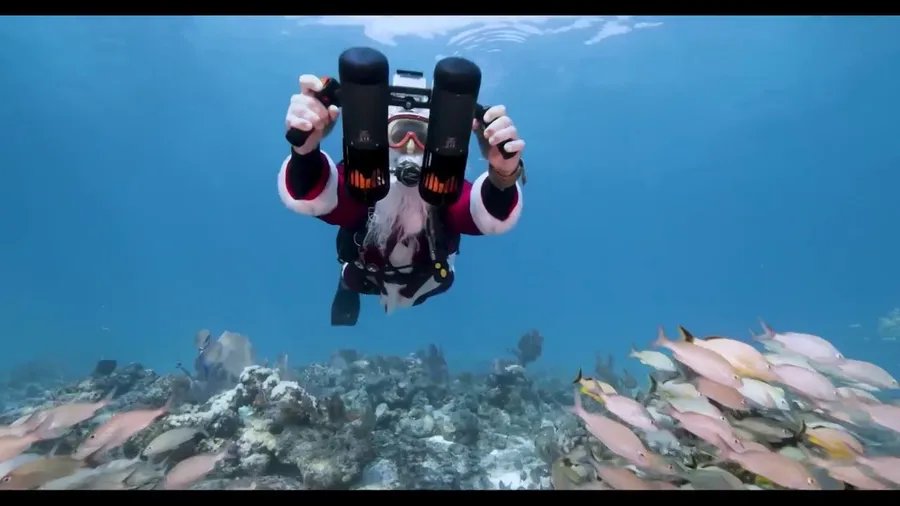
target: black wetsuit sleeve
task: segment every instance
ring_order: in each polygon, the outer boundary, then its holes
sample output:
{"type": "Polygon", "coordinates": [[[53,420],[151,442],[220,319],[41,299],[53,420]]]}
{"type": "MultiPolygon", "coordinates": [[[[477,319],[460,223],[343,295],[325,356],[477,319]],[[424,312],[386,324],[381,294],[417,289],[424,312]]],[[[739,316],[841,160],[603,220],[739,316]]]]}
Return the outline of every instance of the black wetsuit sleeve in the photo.
{"type": "Polygon", "coordinates": [[[312,190],[320,185],[324,178],[328,177],[328,173],[329,169],[327,159],[317,146],[313,151],[302,156],[292,149],[286,172],[286,183],[289,193],[297,199],[309,194],[312,190]]]}
{"type": "Polygon", "coordinates": [[[512,212],[518,200],[518,189],[517,185],[513,185],[503,190],[497,188],[487,177],[481,187],[481,197],[485,208],[490,215],[498,220],[506,220],[512,212]]]}

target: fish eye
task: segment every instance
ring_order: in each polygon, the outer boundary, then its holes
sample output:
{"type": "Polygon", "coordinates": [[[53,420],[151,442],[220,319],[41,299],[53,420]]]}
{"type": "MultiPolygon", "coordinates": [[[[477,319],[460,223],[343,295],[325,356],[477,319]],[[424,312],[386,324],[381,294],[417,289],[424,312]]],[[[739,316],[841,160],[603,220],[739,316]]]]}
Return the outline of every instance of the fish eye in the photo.
{"type": "Polygon", "coordinates": [[[838,353],[834,356],[839,359],[843,359],[845,357],[840,353],[838,353]]]}
{"type": "Polygon", "coordinates": [[[638,456],[642,458],[646,457],[646,456],[643,452],[639,452],[638,455],[638,456]]]}
{"type": "Polygon", "coordinates": [[[96,439],[96,435],[95,434],[91,434],[89,437],[89,439],[96,439]]]}
{"type": "Polygon", "coordinates": [[[806,480],[809,485],[814,485],[815,483],[815,482],[814,478],[810,477],[806,480]]]}
{"type": "Polygon", "coordinates": [[[727,421],[726,417],[725,416],[721,416],[717,418],[722,421],[727,421]]]}
{"type": "Polygon", "coordinates": [[[733,444],[734,443],[737,445],[743,446],[740,440],[741,439],[736,438],[733,440],[733,444]]]}
{"type": "Polygon", "coordinates": [[[9,475],[5,476],[4,476],[2,480],[3,483],[7,483],[7,482],[11,481],[11,476],[7,476],[9,475]]]}
{"type": "Polygon", "coordinates": [[[733,377],[732,378],[736,380],[740,380],[740,376],[736,374],[731,376],[733,377]]]}

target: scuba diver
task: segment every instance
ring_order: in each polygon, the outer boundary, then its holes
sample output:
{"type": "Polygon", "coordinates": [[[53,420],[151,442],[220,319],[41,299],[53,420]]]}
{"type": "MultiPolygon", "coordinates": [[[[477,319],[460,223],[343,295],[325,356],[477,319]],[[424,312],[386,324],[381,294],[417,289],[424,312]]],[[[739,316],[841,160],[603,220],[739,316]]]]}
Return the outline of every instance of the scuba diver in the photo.
{"type": "MultiPolygon", "coordinates": [[[[427,152],[426,145],[430,116],[437,118],[436,110],[416,107],[423,102],[413,97],[403,105],[388,105],[387,110],[387,137],[389,148],[389,191],[376,202],[368,204],[353,197],[345,186],[353,177],[351,163],[337,162],[320,148],[320,140],[329,134],[341,111],[336,105],[323,103],[322,94],[330,80],[304,74],[299,78],[300,92],[291,97],[286,117],[287,131],[300,130],[305,136],[294,142],[290,154],[281,166],[278,181],[279,194],[286,207],[295,212],[315,217],[329,224],[338,226],[337,251],[341,268],[337,291],[332,306],[332,326],[351,326],[356,324],[360,308],[360,295],[378,295],[387,315],[397,308],[419,305],[429,298],[448,291],[454,280],[453,260],[459,249],[460,235],[499,235],[511,229],[519,219],[522,207],[521,186],[517,183],[525,170],[520,156],[525,145],[503,105],[478,109],[471,126],[488,166],[487,170],[471,182],[462,176],[457,200],[442,206],[434,206],[424,200],[418,189],[427,152]]],[[[392,79],[391,89],[423,89],[432,94],[422,73],[398,70],[392,79]]],[[[345,91],[343,102],[345,143],[350,115],[345,91]]],[[[344,159],[350,158],[345,144],[344,159]]]]}

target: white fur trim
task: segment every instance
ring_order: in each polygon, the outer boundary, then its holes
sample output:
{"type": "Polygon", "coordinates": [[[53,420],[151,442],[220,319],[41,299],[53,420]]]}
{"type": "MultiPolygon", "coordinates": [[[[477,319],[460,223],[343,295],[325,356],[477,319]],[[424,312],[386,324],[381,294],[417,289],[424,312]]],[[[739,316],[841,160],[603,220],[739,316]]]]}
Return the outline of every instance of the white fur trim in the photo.
{"type": "Polygon", "coordinates": [[[516,183],[516,189],[518,193],[518,199],[516,205],[506,220],[499,220],[488,213],[481,196],[481,190],[484,183],[488,176],[487,171],[475,180],[471,187],[470,204],[470,211],[473,221],[480,232],[485,235],[501,234],[511,229],[517,222],[521,214],[523,202],[522,190],[518,183],[516,183]]]}
{"type": "Polygon", "coordinates": [[[328,154],[322,151],[329,165],[329,177],[325,187],[322,191],[316,198],[309,200],[295,200],[287,190],[286,181],[286,174],[287,166],[290,156],[284,161],[281,167],[278,178],[278,186],[279,194],[285,206],[295,212],[306,215],[317,216],[321,216],[327,214],[335,209],[338,204],[338,180],[339,178],[336,166],[328,154]]]}

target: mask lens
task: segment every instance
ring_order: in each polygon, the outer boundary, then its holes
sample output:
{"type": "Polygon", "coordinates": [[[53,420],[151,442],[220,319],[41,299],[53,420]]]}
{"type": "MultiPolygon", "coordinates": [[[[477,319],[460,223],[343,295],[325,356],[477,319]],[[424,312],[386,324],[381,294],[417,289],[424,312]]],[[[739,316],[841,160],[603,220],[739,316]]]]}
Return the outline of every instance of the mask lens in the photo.
{"type": "Polygon", "coordinates": [[[394,149],[399,149],[404,148],[411,140],[419,150],[424,150],[424,143],[426,138],[427,126],[423,121],[403,118],[393,121],[389,127],[389,139],[390,147],[394,149]]]}

